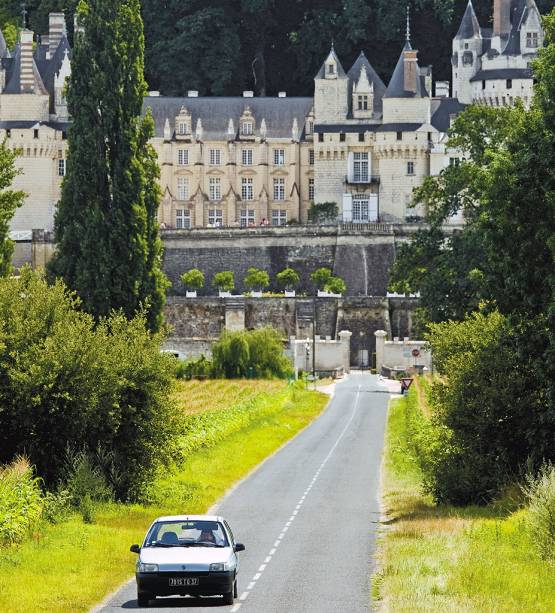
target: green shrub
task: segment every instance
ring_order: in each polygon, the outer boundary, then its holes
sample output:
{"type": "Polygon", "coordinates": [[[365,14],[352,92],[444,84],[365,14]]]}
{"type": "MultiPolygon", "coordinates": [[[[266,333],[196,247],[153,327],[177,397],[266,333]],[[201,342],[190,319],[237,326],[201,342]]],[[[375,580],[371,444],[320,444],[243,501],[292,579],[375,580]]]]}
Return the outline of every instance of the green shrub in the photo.
{"type": "Polygon", "coordinates": [[[67,519],[71,509],[71,495],[68,490],[62,488],[55,492],[48,491],[44,493],[43,504],[43,511],[42,515],[43,519],[53,524],[57,524],[62,522],[67,519]]]}
{"type": "Polygon", "coordinates": [[[269,277],[268,272],[252,267],[247,270],[247,273],[244,279],[244,283],[247,288],[258,291],[262,291],[269,286],[269,277]]]}
{"type": "Polygon", "coordinates": [[[528,475],[523,490],[528,500],[528,512],[526,516],[526,522],[530,537],[542,558],[548,560],[555,560],[555,466],[551,464],[546,464],[540,470],[537,476],[528,475]]]}
{"type": "Polygon", "coordinates": [[[343,279],[339,277],[333,276],[328,280],[325,286],[325,290],[330,293],[337,294],[345,294],[347,288],[345,283],[343,279]]]}
{"type": "Polygon", "coordinates": [[[208,359],[202,354],[198,359],[190,359],[186,361],[180,361],[176,370],[176,378],[189,380],[196,377],[210,377],[212,370],[212,361],[208,359]]]}
{"type": "Polygon", "coordinates": [[[215,274],[213,278],[213,286],[217,287],[221,291],[225,292],[229,292],[233,290],[235,286],[234,274],[233,271],[223,271],[215,274]]]}
{"type": "Polygon", "coordinates": [[[338,205],[334,202],[325,202],[323,203],[311,203],[308,212],[308,219],[309,223],[320,224],[325,223],[336,222],[338,217],[338,205]]]}
{"type": "Polygon", "coordinates": [[[47,485],[53,487],[61,479],[68,443],[74,448],[96,452],[99,442],[113,453],[118,476],[114,491],[119,498],[139,498],[142,484],[150,479],[160,462],[170,457],[177,419],[168,396],[173,380],[174,358],[160,353],[161,336],[148,332],[145,319],[141,314],[130,321],[119,313],[98,322],[79,309],[78,301],[60,281],[50,287],[41,276],[26,269],[19,278],[0,279],[0,449],[0,462],[10,462],[17,454],[26,453],[47,485]]]}
{"type": "Polygon", "coordinates": [[[13,460],[11,464],[0,468],[0,544],[13,544],[22,541],[33,528],[37,527],[40,521],[43,507],[43,503],[40,485],[40,479],[34,475],[34,471],[27,459],[21,456],[13,460]]]}
{"type": "Polygon", "coordinates": [[[290,291],[295,289],[299,285],[300,279],[299,274],[293,269],[288,267],[283,270],[276,275],[276,279],[280,287],[290,291]]]}
{"type": "Polygon", "coordinates": [[[327,284],[332,277],[332,272],[329,268],[323,267],[316,270],[316,271],[311,274],[311,279],[316,286],[320,290],[324,290],[327,284]]]}
{"type": "Polygon", "coordinates": [[[184,286],[189,290],[194,291],[199,290],[203,288],[205,284],[205,276],[203,272],[198,269],[190,269],[181,275],[180,279],[184,286]]]}
{"type": "Polygon", "coordinates": [[[213,346],[213,375],[231,378],[253,377],[258,378],[270,378],[274,377],[283,378],[290,376],[293,372],[292,365],[283,352],[283,344],[279,333],[271,328],[262,328],[257,330],[236,332],[224,332],[220,338],[213,346]]]}

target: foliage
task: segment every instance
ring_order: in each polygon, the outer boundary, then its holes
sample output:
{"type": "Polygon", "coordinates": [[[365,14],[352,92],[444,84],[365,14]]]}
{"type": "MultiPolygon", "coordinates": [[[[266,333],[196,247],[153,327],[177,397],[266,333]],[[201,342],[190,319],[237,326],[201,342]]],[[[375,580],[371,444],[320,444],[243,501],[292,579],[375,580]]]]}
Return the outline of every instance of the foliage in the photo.
{"type": "Polygon", "coordinates": [[[11,260],[14,248],[14,244],[9,235],[11,221],[16,211],[23,203],[25,196],[24,192],[11,189],[12,182],[20,172],[15,166],[15,162],[19,154],[19,150],[13,150],[7,146],[7,142],[6,139],[0,144],[0,276],[5,276],[11,272],[12,268],[11,260]]]}
{"type": "Polygon", "coordinates": [[[344,294],[346,291],[346,285],[343,279],[336,276],[332,276],[327,282],[325,286],[325,290],[330,293],[337,294],[344,294]]]}
{"type": "Polygon", "coordinates": [[[526,521],[531,540],[534,542],[542,559],[555,561],[555,466],[546,463],[535,476],[529,474],[523,489],[528,501],[528,512],[526,521]]]}
{"type": "Polygon", "coordinates": [[[212,346],[214,375],[229,378],[249,377],[254,378],[284,378],[292,374],[292,366],[289,360],[284,356],[282,340],[278,332],[270,327],[248,331],[232,332],[224,331],[219,340],[212,346]]]}
{"type": "Polygon", "coordinates": [[[312,281],[316,286],[320,290],[324,290],[327,284],[332,278],[332,274],[331,269],[324,267],[318,269],[310,275],[312,281]]]}
{"type": "Polygon", "coordinates": [[[155,151],[148,141],[155,127],[150,113],[141,119],[143,99],[146,89],[143,73],[143,52],[144,42],[139,0],[91,0],[79,3],[78,20],[84,31],[75,37],[67,99],[73,121],[68,134],[69,152],[61,199],[55,218],[57,252],[49,267],[51,277],[62,276],[67,285],[78,292],[85,309],[97,317],[108,315],[114,309],[121,309],[129,319],[142,307],[146,308],[149,327],[153,330],[160,329],[167,281],[161,270],[162,249],[156,217],[160,196],[155,151]]]}
{"type": "Polygon", "coordinates": [[[233,271],[223,271],[217,273],[214,275],[212,284],[216,287],[221,291],[225,292],[229,292],[233,290],[235,286],[234,273],[233,271]]]}
{"type": "Polygon", "coordinates": [[[322,203],[311,203],[308,212],[308,222],[316,224],[321,224],[325,223],[336,222],[339,214],[337,203],[333,202],[324,202],[322,203]]]}
{"type": "Polygon", "coordinates": [[[245,286],[252,289],[261,291],[269,286],[269,276],[267,272],[262,270],[251,267],[247,271],[244,281],[245,286]]]}
{"type": "Polygon", "coordinates": [[[22,456],[18,456],[9,465],[0,467],[0,545],[17,543],[23,540],[29,534],[30,530],[36,527],[40,519],[43,505],[40,483],[40,479],[36,477],[28,459],[22,456]]]}
{"type": "Polygon", "coordinates": [[[51,287],[37,274],[25,268],[20,277],[0,280],[0,461],[8,462],[19,453],[27,453],[42,478],[51,486],[62,477],[67,445],[98,454],[98,443],[114,453],[113,461],[104,457],[105,473],[118,498],[139,497],[142,485],[171,452],[171,441],[176,429],[173,408],[167,397],[173,378],[173,358],[160,353],[161,336],[148,333],[144,314],[129,321],[120,313],[97,322],[79,309],[79,301],[59,280],[51,287]]]}
{"type": "Polygon", "coordinates": [[[276,274],[276,279],[280,287],[288,290],[292,290],[299,285],[300,279],[299,274],[293,269],[288,267],[276,274]]]}
{"type": "Polygon", "coordinates": [[[196,359],[190,359],[186,361],[179,361],[176,372],[176,377],[179,379],[184,379],[189,380],[193,378],[205,378],[209,377],[212,371],[212,362],[203,355],[196,359]]]}
{"type": "Polygon", "coordinates": [[[180,278],[184,286],[189,290],[199,290],[203,288],[205,284],[205,276],[203,272],[198,269],[193,268],[189,270],[182,274],[180,278]]]}

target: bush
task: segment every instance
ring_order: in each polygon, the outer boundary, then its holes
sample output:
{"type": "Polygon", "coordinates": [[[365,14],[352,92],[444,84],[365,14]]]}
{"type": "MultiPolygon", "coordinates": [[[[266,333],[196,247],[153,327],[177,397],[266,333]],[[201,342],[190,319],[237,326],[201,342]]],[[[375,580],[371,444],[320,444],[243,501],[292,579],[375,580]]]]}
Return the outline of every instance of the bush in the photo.
{"type": "Polygon", "coordinates": [[[327,284],[332,278],[332,273],[330,269],[325,267],[321,267],[311,274],[311,279],[316,286],[318,290],[324,290],[327,284]]]}
{"type": "Polygon", "coordinates": [[[346,285],[342,278],[334,276],[332,276],[328,281],[325,286],[325,290],[330,293],[337,294],[345,294],[346,290],[346,285]]]}
{"type": "Polygon", "coordinates": [[[540,470],[537,476],[528,475],[523,490],[528,500],[528,512],[526,516],[526,522],[530,537],[542,558],[548,560],[555,561],[555,466],[551,464],[546,464],[540,470]]]}
{"type": "Polygon", "coordinates": [[[254,290],[261,291],[269,286],[269,276],[267,272],[262,270],[252,267],[248,269],[247,274],[244,279],[244,283],[246,287],[254,290]]]}
{"type": "Polygon", "coordinates": [[[176,377],[180,379],[185,379],[189,380],[196,377],[210,377],[212,370],[212,361],[208,359],[202,354],[198,359],[190,359],[186,361],[179,361],[179,363],[176,372],[176,377]]]}
{"type": "Polygon", "coordinates": [[[0,468],[0,544],[13,544],[22,541],[28,534],[40,521],[43,505],[40,483],[40,479],[35,476],[33,469],[27,459],[23,457],[17,457],[11,464],[0,468]]]}
{"type": "Polygon", "coordinates": [[[213,285],[221,291],[225,292],[229,292],[233,290],[235,286],[234,273],[231,271],[221,271],[223,272],[216,273],[213,278],[213,285]]]}
{"type": "Polygon", "coordinates": [[[280,287],[290,291],[294,289],[299,285],[300,279],[299,275],[294,269],[290,268],[286,268],[280,272],[276,275],[276,279],[280,287]]]}
{"type": "Polygon", "coordinates": [[[283,345],[279,333],[271,328],[263,328],[258,330],[235,332],[224,331],[218,342],[213,345],[213,372],[215,376],[222,376],[228,378],[252,377],[257,378],[270,378],[274,377],[283,378],[290,376],[293,372],[292,365],[283,352],[283,345]]]}
{"type": "Polygon", "coordinates": [[[198,269],[191,269],[186,272],[182,274],[180,278],[182,283],[188,290],[193,291],[199,290],[203,288],[205,284],[205,276],[203,272],[198,269]]]}
{"type": "Polygon", "coordinates": [[[26,453],[47,485],[54,486],[63,476],[67,445],[95,453],[99,442],[113,453],[119,479],[114,491],[119,498],[138,498],[143,483],[151,477],[161,461],[169,459],[176,430],[176,417],[168,397],[173,380],[174,358],[160,353],[161,336],[147,332],[145,317],[141,315],[130,321],[119,313],[95,323],[93,318],[79,310],[79,304],[74,294],[69,293],[60,280],[50,287],[41,276],[26,269],[19,278],[0,279],[0,461],[8,462],[18,454],[26,453]]]}
{"type": "Polygon", "coordinates": [[[339,214],[337,203],[333,202],[318,203],[320,204],[311,203],[308,212],[308,219],[309,223],[319,224],[336,222],[339,214]]]}

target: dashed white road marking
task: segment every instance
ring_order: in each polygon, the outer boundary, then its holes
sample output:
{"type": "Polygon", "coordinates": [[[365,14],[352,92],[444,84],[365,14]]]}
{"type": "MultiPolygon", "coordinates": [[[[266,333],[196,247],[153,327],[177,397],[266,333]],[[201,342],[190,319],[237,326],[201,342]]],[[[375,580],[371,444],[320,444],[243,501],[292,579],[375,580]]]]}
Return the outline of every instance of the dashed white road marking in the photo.
{"type": "Polygon", "coordinates": [[[314,475],[309,485],[293,511],[291,516],[282,529],[278,537],[263,564],[259,567],[258,571],[252,578],[252,580],[247,587],[247,591],[243,592],[239,598],[241,602],[236,604],[230,609],[230,613],[234,613],[239,610],[243,601],[245,601],[271,560],[287,531],[298,514],[304,501],[318,478],[321,472],[334,452],[353,420],[357,410],[360,393],[360,384],[358,387],[353,410],[347,423],[339,435],[334,444],[314,475]]]}

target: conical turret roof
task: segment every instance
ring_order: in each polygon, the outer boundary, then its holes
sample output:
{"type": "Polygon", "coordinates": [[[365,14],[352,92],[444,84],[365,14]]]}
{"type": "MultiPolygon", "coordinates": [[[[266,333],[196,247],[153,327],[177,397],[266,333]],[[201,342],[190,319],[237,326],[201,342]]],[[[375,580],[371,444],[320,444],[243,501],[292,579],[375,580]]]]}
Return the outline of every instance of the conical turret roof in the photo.
{"type": "Polygon", "coordinates": [[[467,39],[481,36],[480,27],[473,6],[472,1],[468,0],[468,3],[459,28],[455,38],[460,39],[467,39]]]}
{"type": "Polygon", "coordinates": [[[337,67],[337,76],[341,78],[347,76],[336,53],[333,44],[330,51],[330,52],[315,77],[317,79],[321,79],[325,78],[326,72],[326,65],[329,64],[330,60],[334,61],[337,67]]]}

